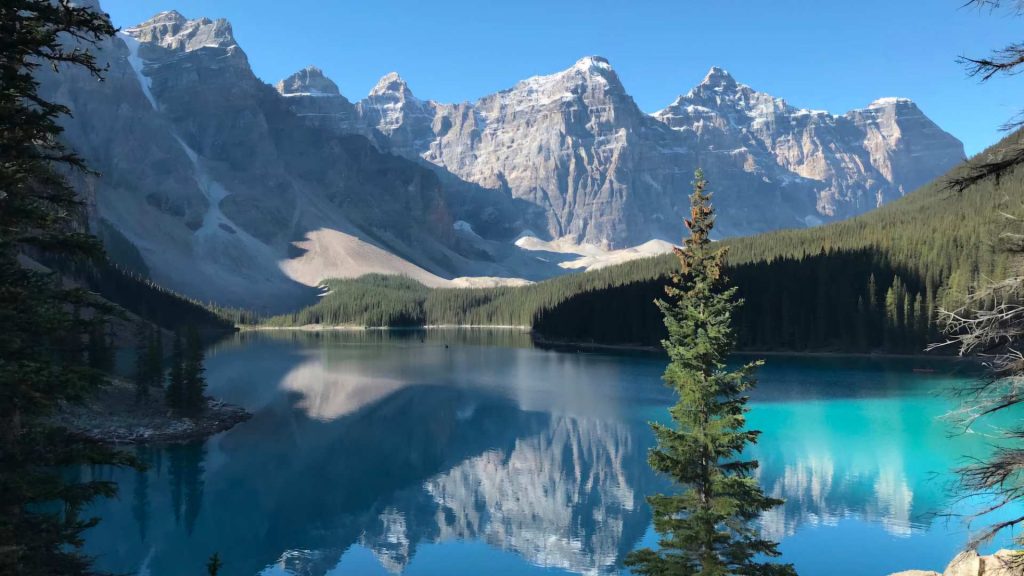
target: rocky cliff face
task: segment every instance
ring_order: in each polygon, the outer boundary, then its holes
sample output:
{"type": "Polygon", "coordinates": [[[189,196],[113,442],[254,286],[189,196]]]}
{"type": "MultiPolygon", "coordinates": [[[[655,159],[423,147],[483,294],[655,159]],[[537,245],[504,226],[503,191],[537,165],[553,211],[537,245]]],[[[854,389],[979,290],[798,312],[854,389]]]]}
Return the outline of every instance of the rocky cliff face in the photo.
{"type": "Polygon", "coordinates": [[[92,206],[95,226],[127,248],[158,283],[202,299],[272,311],[293,306],[324,278],[357,276],[369,272],[402,273],[436,286],[460,276],[543,278],[563,271],[557,264],[572,255],[529,252],[512,243],[522,235],[561,242],[529,245],[625,247],[656,239],[678,241],[694,168],[703,167],[713,185],[722,237],[804,225],[854,215],[896,197],[938,175],[964,156],[960,143],[930,122],[911,101],[888,98],[842,116],[797,109],[737,82],[722,70],[713,69],[705,81],[662,111],[650,116],[639,109],[606,59],[588,56],[560,73],[532,78],[472,103],[446,104],[418,98],[398,74],[385,75],[366,98],[353,103],[316,67],[306,67],[272,87],[257,79],[228,22],[165,12],[104,42],[99,57],[110,69],[103,84],[74,69],[42,74],[43,95],[69,104],[75,116],[66,122],[66,139],[102,176],[76,182],[92,206]]]}
{"type": "Polygon", "coordinates": [[[961,143],[937,127],[908,99],[884,99],[841,116],[790,107],[785,101],[741,85],[725,71],[714,67],[701,84],[653,116],[641,112],[606,59],[588,56],[561,73],[535,77],[473,103],[451,105],[418,99],[396,73],[384,77],[367,98],[357,104],[364,131],[375,129],[388,138],[388,149],[406,157],[422,159],[469,182],[504,191],[544,212],[542,236],[611,247],[639,244],[653,238],[676,240],[694,168],[702,166],[715,187],[722,235],[750,234],[778,228],[809,225],[858,214],[899,196],[937,176],[965,158],[961,143]]]}
{"type": "Polygon", "coordinates": [[[325,277],[357,275],[372,271],[405,273],[435,285],[481,267],[463,255],[456,241],[453,216],[436,173],[412,162],[381,151],[363,136],[339,135],[335,130],[354,109],[320,73],[310,69],[278,86],[291,97],[285,98],[255,77],[227,22],[204,19],[190,20],[175,12],[165,12],[104,42],[98,57],[110,67],[103,84],[74,69],[42,77],[44,94],[69,104],[75,116],[66,123],[66,138],[102,176],[78,182],[93,208],[94,220],[134,244],[156,282],[201,299],[273,311],[292,306],[312,293],[317,282],[325,277]],[[309,122],[290,108],[299,105],[331,113],[328,123],[309,122]]]}
{"type": "Polygon", "coordinates": [[[373,139],[380,148],[386,143],[375,130],[363,130],[364,122],[360,121],[360,116],[355,105],[342,95],[337,85],[323,74],[322,70],[313,66],[308,66],[276,84],[274,89],[285,98],[290,109],[307,124],[341,133],[361,133],[373,139]]]}
{"type": "Polygon", "coordinates": [[[738,82],[724,70],[713,67],[702,83],[653,116],[692,139],[699,148],[737,156],[747,171],[756,172],[779,181],[800,180],[815,191],[815,214],[808,220],[850,217],[899,197],[933,179],[964,159],[963,145],[928,119],[911,100],[887,98],[876,101],[867,108],[836,116],[826,112],[794,108],[781,99],[755,90],[738,82]]]}

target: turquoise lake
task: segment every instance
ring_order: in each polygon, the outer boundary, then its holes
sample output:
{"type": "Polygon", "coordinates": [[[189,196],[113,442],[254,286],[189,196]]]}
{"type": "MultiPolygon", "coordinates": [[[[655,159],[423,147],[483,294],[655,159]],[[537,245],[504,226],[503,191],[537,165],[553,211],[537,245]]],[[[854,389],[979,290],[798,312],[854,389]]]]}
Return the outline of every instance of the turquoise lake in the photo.
{"type": "MultiPolygon", "coordinates": [[[[99,502],[89,510],[103,521],[87,533],[87,549],[102,570],[156,576],[205,574],[204,561],[216,550],[225,563],[221,575],[503,575],[622,574],[621,561],[630,550],[657,542],[645,496],[671,487],[647,467],[646,454],[652,443],[648,420],[664,420],[673,395],[659,380],[666,361],[655,354],[557,352],[534,348],[528,334],[511,331],[442,330],[421,332],[244,333],[211,349],[206,367],[210,393],[251,410],[253,419],[199,444],[136,449],[149,471],[97,469],[87,473],[119,481],[120,497],[99,502]]],[[[751,453],[762,463],[757,477],[767,492],[787,502],[761,519],[764,532],[781,542],[781,551],[802,575],[877,575],[914,568],[941,570],[969,537],[964,522],[945,513],[966,510],[952,505],[950,469],[987,445],[982,434],[950,435],[955,430],[941,417],[954,406],[947,389],[969,376],[963,367],[947,361],[769,357],[753,399],[749,423],[764,434],[751,453]]]]}

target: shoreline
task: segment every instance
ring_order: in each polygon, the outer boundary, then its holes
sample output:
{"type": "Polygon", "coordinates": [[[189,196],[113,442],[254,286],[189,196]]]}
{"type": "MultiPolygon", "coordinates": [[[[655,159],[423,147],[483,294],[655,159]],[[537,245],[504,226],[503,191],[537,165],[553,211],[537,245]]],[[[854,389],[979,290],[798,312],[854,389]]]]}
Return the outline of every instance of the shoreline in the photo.
{"type": "MultiPolygon", "coordinates": [[[[574,349],[658,353],[662,353],[663,349],[659,346],[635,344],[614,344],[565,340],[550,340],[533,332],[529,326],[519,325],[498,325],[450,324],[407,326],[369,326],[308,324],[300,326],[276,326],[240,325],[235,327],[242,332],[279,331],[320,332],[341,331],[351,332],[368,331],[410,331],[460,329],[511,330],[530,332],[534,343],[539,347],[554,349],[574,349]]],[[[946,354],[873,352],[849,352],[830,350],[815,351],[757,350],[736,350],[732,355],[741,356],[791,357],[891,359],[910,359],[944,361],[966,361],[961,356],[946,354]]]]}
{"type": "Polygon", "coordinates": [[[167,409],[163,402],[161,389],[155,388],[150,391],[150,398],[144,403],[136,403],[134,384],[122,381],[114,381],[95,396],[82,404],[64,405],[51,419],[51,423],[65,428],[74,436],[110,445],[165,444],[185,443],[200,440],[228,430],[252,417],[244,408],[207,396],[205,408],[202,413],[191,417],[178,415],[167,409]]]}
{"type": "MultiPolygon", "coordinates": [[[[953,355],[944,355],[874,352],[802,351],[792,351],[778,350],[768,351],[746,350],[737,350],[729,354],[733,356],[764,357],[798,357],[821,358],[851,358],[874,359],[911,359],[935,361],[965,361],[966,359],[953,355]]],[[[664,352],[660,346],[653,346],[632,344],[612,344],[585,342],[550,340],[535,337],[534,342],[539,346],[551,348],[578,348],[586,350],[599,350],[645,352],[659,354],[664,352]]]]}
{"type": "Polygon", "coordinates": [[[304,331],[308,332],[327,331],[413,331],[437,329],[484,329],[530,331],[530,327],[523,325],[476,325],[472,324],[462,325],[452,324],[405,326],[372,326],[307,324],[299,326],[277,326],[243,325],[235,326],[241,332],[254,331],[304,331]]]}

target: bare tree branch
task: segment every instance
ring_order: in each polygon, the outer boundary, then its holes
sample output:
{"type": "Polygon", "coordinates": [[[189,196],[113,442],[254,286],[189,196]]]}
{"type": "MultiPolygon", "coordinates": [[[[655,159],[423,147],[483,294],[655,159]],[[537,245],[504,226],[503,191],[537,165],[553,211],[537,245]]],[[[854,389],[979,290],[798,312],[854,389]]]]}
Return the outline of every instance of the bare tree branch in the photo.
{"type": "Polygon", "coordinates": [[[1024,163],[1024,132],[1018,132],[1013,143],[1002,146],[994,152],[987,152],[971,160],[968,165],[947,181],[947,187],[958,192],[962,192],[976,183],[991,177],[997,178],[1016,166],[1024,163]]]}
{"type": "MultiPolygon", "coordinates": [[[[985,82],[1000,74],[1009,76],[1020,73],[1024,64],[1024,43],[1013,43],[1001,49],[994,50],[988,57],[973,57],[962,55],[957,58],[957,62],[964,66],[969,76],[979,78],[981,82],[985,82]]],[[[949,188],[961,192],[973,184],[990,177],[997,177],[1016,165],[1024,162],[1024,145],[1019,143],[1002,151],[995,157],[977,162],[962,175],[952,178],[947,184],[949,188]]],[[[1003,9],[1015,16],[1024,15],[1024,0],[967,0],[962,8],[973,7],[992,12],[1003,9]]],[[[1013,130],[1024,126],[1024,110],[1002,125],[1002,130],[1013,130]]]]}
{"type": "MultiPolygon", "coordinates": [[[[967,432],[976,432],[983,421],[989,429],[983,431],[992,439],[991,453],[983,458],[969,458],[967,464],[957,469],[958,479],[957,491],[962,495],[961,502],[984,503],[979,509],[965,516],[968,523],[981,522],[989,524],[971,539],[969,548],[974,549],[989,542],[1002,532],[1024,525],[1024,515],[1008,519],[1004,516],[993,519],[990,515],[1014,507],[1024,500],[1024,426],[1017,424],[1006,427],[995,426],[988,418],[1024,404],[1024,265],[1024,235],[1019,231],[1023,221],[1011,211],[1001,214],[1013,228],[999,235],[1000,248],[1015,256],[1010,260],[1018,272],[1003,280],[989,281],[965,296],[960,307],[952,310],[940,309],[939,314],[947,339],[928,348],[955,346],[960,356],[975,356],[981,359],[987,370],[984,377],[958,387],[954,393],[960,405],[945,416],[967,432]]],[[[1024,536],[1017,535],[1016,542],[1024,546],[1024,536]]]]}

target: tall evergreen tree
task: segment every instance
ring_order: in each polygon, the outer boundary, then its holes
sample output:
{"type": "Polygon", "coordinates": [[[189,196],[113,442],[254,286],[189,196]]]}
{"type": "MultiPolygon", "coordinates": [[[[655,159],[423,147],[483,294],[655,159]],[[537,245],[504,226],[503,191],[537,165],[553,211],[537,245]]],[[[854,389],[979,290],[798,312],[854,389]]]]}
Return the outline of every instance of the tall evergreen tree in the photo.
{"type": "Polygon", "coordinates": [[[136,395],[136,401],[141,401],[148,397],[149,391],[153,378],[151,360],[151,333],[146,323],[140,321],[136,324],[135,337],[135,376],[134,380],[136,395]]]}
{"type": "Polygon", "coordinates": [[[113,371],[115,363],[115,351],[114,342],[106,324],[101,320],[96,320],[88,333],[87,358],[88,365],[92,372],[92,382],[94,386],[102,385],[106,381],[106,376],[113,371]]]}
{"type": "Polygon", "coordinates": [[[144,397],[150,384],[150,373],[148,369],[147,353],[150,348],[150,333],[146,328],[145,323],[140,322],[135,325],[135,398],[140,399],[144,397]]]}
{"type": "Polygon", "coordinates": [[[150,388],[163,386],[164,372],[162,330],[158,327],[150,326],[141,321],[137,326],[136,341],[136,370],[135,381],[137,402],[148,399],[150,394],[150,388]]]}
{"type": "Polygon", "coordinates": [[[753,362],[731,372],[726,366],[727,355],[734,349],[734,335],[731,326],[732,311],[740,304],[722,271],[724,251],[711,246],[710,236],[715,217],[702,172],[696,171],[690,217],[685,223],[690,233],[682,249],[674,250],[681,266],[665,289],[666,299],[657,301],[669,334],[663,345],[671,359],[663,378],[676,393],[679,401],[669,410],[674,425],[652,424],[658,446],[650,452],[649,463],[655,470],[671,477],[683,490],[679,493],[648,498],[654,513],[654,525],[661,537],[658,550],[646,549],[631,553],[626,562],[635,573],[646,575],[795,575],[792,565],[764,562],[763,558],[779,556],[776,543],[762,537],[755,523],[760,515],[783,502],[766,496],[752,475],[759,463],[743,458],[742,451],[757,440],[759,432],[745,429],[746,393],[754,384],[751,373],[761,362],[753,362]]]}
{"type": "Polygon", "coordinates": [[[0,343],[0,573],[25,575],[84,574],[90,571],[88,559],[78,553],[82,532],[92,524],[77,513],[93,497],[112,494],[116,486],[105,481],[75,482],[65,473],[77,465],[121,462],[123,458],[113,451],[76,441],[48,423],[46,417],[60,402],[81,400],[99,385],[78,350],[98,317],[70,313],[88,309],[95,313],[105,308],[82,289],[68,287],[52,274],[23,264],[29,258],[55,265],[100,255],[96,239],[82,232],[82,208],[64,175],[67,169],[85,169],[83,161],[61,145],[59,119],[70,112],[68,108],[40,97],[34,72],[44,66],[59,70],[77,66],[100,76],[102,71],[90,51],[90,46],[115,32],[107,16],[71,0],[6,0],[0,3],[0,326],[4,327],[0,343]]]}
{"type": "Polygon", "coordinates": [[[184,405],[184,389],[185,389],[183,368],[184,360],[184,347],[180,332],[176,332],[173,340],[168,382],[165,392],[165,401],[167,406],[174,410],[181,410],[184,405]]]}
{"type": "Polygon", "coordinates": [[[150,374],[150,386],[159,387],[163,386],[164,374],[164,368],[163,355],[164,353],[162,331],[159,327],[154,326],[151,330],[149,340],[147,346],[147,359],[148,371],[150,374]]]}
{"type": "Polygon", "coordinates": [[[204,354],[203,343],[195,326],[190,326],[187,331],[185,343],[184,358],[182,365],[183,393],[182,398],[182,410],[193,414],[201,412],[205,406],[205,395],[206,383],[204,373],[204,354]]]}

